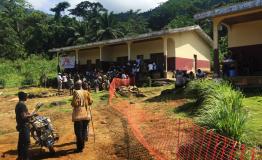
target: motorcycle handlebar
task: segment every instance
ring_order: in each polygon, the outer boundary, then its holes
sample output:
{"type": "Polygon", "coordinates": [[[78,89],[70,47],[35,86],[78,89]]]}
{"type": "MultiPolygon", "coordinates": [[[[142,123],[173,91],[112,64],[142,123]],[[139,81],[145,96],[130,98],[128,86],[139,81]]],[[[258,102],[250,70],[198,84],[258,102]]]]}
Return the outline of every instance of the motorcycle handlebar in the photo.
{"type": "Polygon", "coordinates": [[[38,111],[44,104],[39,102],[39,103],[36,104],[35,108],[31,114],[33,115],[37,113],[38,111]]]}

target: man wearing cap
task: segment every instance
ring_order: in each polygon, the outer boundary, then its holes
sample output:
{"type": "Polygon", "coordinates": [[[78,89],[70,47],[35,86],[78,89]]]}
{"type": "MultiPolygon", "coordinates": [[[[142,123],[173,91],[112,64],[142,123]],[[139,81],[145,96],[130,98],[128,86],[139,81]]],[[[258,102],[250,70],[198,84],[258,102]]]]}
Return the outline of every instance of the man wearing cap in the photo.
{"type": "Polygon", "coordinates": [[[72,105],[73,109],[72,118],[73,123],[74,121],[74,130],[76,137],[76,141],[77,149],[74,151],[77,153],[82,152],[85,146],[85,142],[86,138],[88,135],[88,126],[90,119],[90,114],[87,109],[88,105],[91,105],[92,103],[91,97],[89,92],[82,89],[82,83],[80,80],[75,83],[75,90],[73,94],[73,97],[71,105],[72,105]]]}
{"type": "Polygon", "coordinates": [[[19,133],[17,149],[18,153],[18,157],[17,160],[28,160],[28,150],[30,142],[30,130],[28,124],[28,117],[29,119],[32,115],[28,112],[27,105],[26,107],[25,102],[27,99],[27,94],[23,92],[19,92],[18,95],[19,101],[16,106],[15,110],[16,116],[16,120],[17,124],[16,128],[19,133]]]}

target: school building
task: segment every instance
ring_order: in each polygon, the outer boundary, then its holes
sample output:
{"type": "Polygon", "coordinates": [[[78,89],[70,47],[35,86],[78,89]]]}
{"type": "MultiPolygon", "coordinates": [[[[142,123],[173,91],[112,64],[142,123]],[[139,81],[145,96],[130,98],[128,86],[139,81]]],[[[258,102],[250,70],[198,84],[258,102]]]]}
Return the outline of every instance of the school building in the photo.
{"type": "Polygon", "coordinates": [[[111,63],[125,64],[125,63],[134,61],[138,58],[142,59],[145,63],[154,62],[159,66],[163,66],[165,78],[171,78],[171,72],[175,70],[179,70],[196,71],[198,68],[206,71],[210,71],[210,53],[213,43],[210,37],[198,26],[183,27],[185,28],[169,29],[143,34],[131,37],[102,41],[80,45],[53,49],[49,52],[56,52],[59,57],[68,56],[75,57],[75,68],[78,70],[83,71],[89,67],[99,67],[106,71],[111,63]]]}
{"type": "Polygon", "coordinates": [[[238,3],[233,5],[220,8],[201,13],[195,15],[195,19],[202,19],[211,18],[213,22],[213,29],[214,63],[214,69],[215,73],[220,74],[220,64],[218,50],[219,46],[218,40],[220,35],[219,34],[219,30],[223,25],[227,29],[228,37],[228,49],[232,52],[232,57],[235,61],[233,65],[236,71],[236,73],[232,79],[236,84],[243,85],[262,85],[262,20],[262,0],[254,0],[246,2],[238,3]]]}

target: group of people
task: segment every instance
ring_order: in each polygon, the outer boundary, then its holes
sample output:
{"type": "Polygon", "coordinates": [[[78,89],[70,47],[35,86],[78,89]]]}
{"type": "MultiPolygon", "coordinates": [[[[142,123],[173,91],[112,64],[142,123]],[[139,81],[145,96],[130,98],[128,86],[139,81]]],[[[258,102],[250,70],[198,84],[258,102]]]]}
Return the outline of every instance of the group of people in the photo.
{"type": "Polygon", "coordinates": [[[103,71],[95,68],[96,69],[90,69],[90,68],[84,73],[80,74],[81,79],[85,82],[87,82],[91,88],[99,88],[100,90],[107,89],[108,89],[110,83],[113,79],[114,78],[126,79],[130,78],[134,78],[138,81],[140,79],[140,75],[145,74],[149,76],[153,76],[151,75],[156,72],[161,72],[161,68],[163,71],[163,68],[158,65],[153,61],[147,63],[143,61],[144,60],[138,58],[136,61],[119,64],[114,64],[112,63],[108,68],[106,72],[103,71]]]}
{"type": "Polygon", "coordinates": [[[64,89],[70,89],[70,95],[71,95],[73,90],[74,84],[74,78],[70,75],[72,74],[62,73],[64,74],[58,73],[57,77],[58,91],[62,91],[64,89]]]}
{"type": "Polygon", "coordinates": [[[83,88],[87,88],[90,92],[91,89],[98,90],[108,90],[110,84],[114,77],[115,78],[126,79],[131,78],[136,80],[137,81],[141,80],[146,74],[146,76],[150,76],[152,78],[153,73],[157,72],[162,73],[163,71],[163,66],[162,66],[158,64],[154,61],[150,61],[146,62],[140,58],[138,58],[134,61],[125,63],[113,63],[108,66],[106,72],[100,69],[91,67],[87,68],[85,72],[69,72],[60,73],[57,75],[57,79],[58,91],[62,91],[64,89],[68,89],[70,90],[70,94],[72,94],[73,90],[74,83],[78,80],[82,80],[83,84],[83,88]]]}
{"type": "Polygon", "coordinates": [[[201,79],[206,77],[206,74],[200,69],[198,69],[195,74],[191,71],[192,72],[187,73],[187,71],[180,71],[178,70],[174,73],[176,81],[175,84],[176,87],[182,87],[186,86],[187,83],[192,80],[197,79],[201,79]]]}
{"type": "MultiPolygon", "coordinates": [[[[74,88],[73,97],[71,105],[73,109],[72,114],[72,120],[74,124],[74,130],[76,138],[76,146],[75,153],[77,153],[82,152],[85,147],[85,143],[88,139],[89,122],[92,120],[91,110],[91,106],[90,106],[93,102],[90,93],[86,90],[83,89],[83,84],[81,80],[77,80],[75,84],[74,83],[74,88]]],[[[28,160],[29,156],[28,151],[30,143],[30,129],[28,124],[29,122],[30,117],[34,116],[35,115],[29,112],[25,102],[26,102],[27,98],[27,93],[23,92],[19,92],[18,95],[19,101],[15,107],[16,119],[17,124],[16,128],[19,133],[18,140],[17,150],[18,152],[18,160],[28,160]]]]}
{"type": "Polygon", "coordinates": [[[83,89],[90,91],[91,91],[92,88],[96,90],[101,90],[108,89],[110,84],[110,79],[106,76],[108,75],[101,74],[103,73],[99,71],[95,71],[91,72],[89,71],[84,74],[78,74],[80,73],[72,74],[62,73],[64,74],[58,73],[57,77],[58,91],[60,92],[64,90],[62,89],[69,89],[70,91],[70,95],[74,94],[73,93],[74,85],[77,81],[81,81],[83,86],[83,89]]]}

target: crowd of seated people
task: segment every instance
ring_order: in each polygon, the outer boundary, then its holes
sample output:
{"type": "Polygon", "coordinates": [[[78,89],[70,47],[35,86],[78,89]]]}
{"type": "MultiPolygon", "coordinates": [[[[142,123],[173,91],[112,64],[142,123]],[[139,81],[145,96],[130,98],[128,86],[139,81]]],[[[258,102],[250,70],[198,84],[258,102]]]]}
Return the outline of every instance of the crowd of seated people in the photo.
{"type": "Polygon", "coordinates": [[[185,87],[188,82],[195,79],[201,79],[206,77],[205,71],[204,73],[201,69],[198,69],[195,74],[194,74],[191,70],[188,74],[186,70],[180,71],[182,70],[178,70],[174,73],[176,81],[175,83],[176,87],[185,87]]]}

